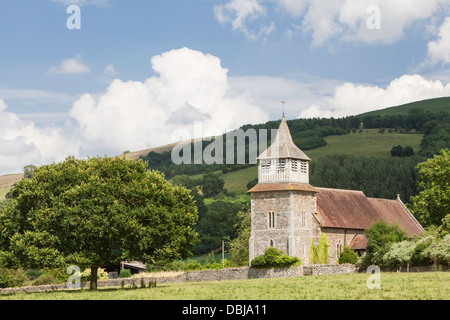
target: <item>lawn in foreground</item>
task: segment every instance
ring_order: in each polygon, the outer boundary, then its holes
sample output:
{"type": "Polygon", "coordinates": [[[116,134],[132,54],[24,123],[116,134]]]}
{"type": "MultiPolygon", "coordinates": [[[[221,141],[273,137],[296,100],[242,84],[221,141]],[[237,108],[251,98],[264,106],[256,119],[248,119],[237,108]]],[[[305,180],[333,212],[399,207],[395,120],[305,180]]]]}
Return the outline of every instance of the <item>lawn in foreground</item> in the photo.
{"type": "Polygon", "coordinates": [[[353,274],[322,276],[309,276],[292,278],[270,279],[259,279],[210,282],[160,284],[155,288],[108,288],[100,289],[96,292],[90,292],[86,290],[38,293],[21,293],[9,295],[0,295],[0,299],[39,300],[144,300],[304,300],[383,300],[387,299],[404,300],[446,300],[450,299],[450,272],[416,273],[385,273],[381,272],[381,289],[369,290],[366,285],[369,274],[353,274]]]}

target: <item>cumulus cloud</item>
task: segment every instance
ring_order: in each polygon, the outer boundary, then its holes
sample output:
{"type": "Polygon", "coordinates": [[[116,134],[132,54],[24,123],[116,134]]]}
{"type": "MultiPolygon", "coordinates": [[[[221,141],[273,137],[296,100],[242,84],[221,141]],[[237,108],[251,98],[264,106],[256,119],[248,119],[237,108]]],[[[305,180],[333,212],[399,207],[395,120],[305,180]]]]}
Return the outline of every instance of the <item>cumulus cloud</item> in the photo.
{"type": "Polygon", "coordinates": [[[444,85],[440,80],[428,80],[419,75],[405,75],[392,81],[385,89],[377,86],[359,85],[351,83],[345,83],[337,87],[332,96],[324,98],[321,104],[312,105],[308,108],[299,114],[300,118],[325,117],[340,117],[359,114],[366,112],[417,101],[439,97],[450,96],[450,83],[444,85]]]}
{"type": "Polygon", "coordinates": [[[81,55],[77,55],[75,58],[67,59],[62,61],[60,65],[55,66],[51,68],[46,72],[49,74],[79,74],[86,73],[90,72],[90,69],[86,63],[82,61],[81,55]]]}
{"type": "Polygon", "coordinates": [[[16,114],[7,111],[7,106],[4,100],[0,100],[0,175],[10,173],[16,173],[21,172],[23,167],[29,164],[33,164],[37,165],[61,160],[70,154],[77,155],[78,147],[77,142],[68,139],[64,137],[60,128],[37,128],[33,122],[21,120],[16,114]]]}
{"type": "Polygon", "coordinates": [[[87,93],[74,103],[70,116],[77,124],[85,152],[121,153],[125,150],[138,150],[169,143],[174,132],[181,129],[189,132],[192,138],[199,138],[195,136],[193,119],[202,121],[203,130],[219,134],[247,123],[261,123],[269,120],[268,114],[257,106],[247,101],[243,96],[230,94],[227,74],[228,70],[222,67],[220,59],[214,56],[186,48],[164,52],[163,54],[152,57],[151,62],[155,75],[143,81],[123,81],[117,78],[111,83],[105,92],[96,97],[87,93]]]}
{"type": "Polygon", "coordinates": [[[247,38],[256,39],[270,34],[275,29],[275,25],[273,21],[263,26],[259,25],[254,31],[249,26],[249,22],[253,21],[265,15],[266,13],[266,8],[260,4],[258,0],[231,0],[229,3],[215,6],[214,9],[214,13],[217,20],[224,25],[231,24],[233,32],[234,31],[242,32],[247,38]]]}
{"type": "Polygon", "coordinates": [[[446,64],[450,63],[450,17],[447,17],[439,29],[437,35],[439,40],[428,42],[428,56],[429,62],[433,64],[440,63],[446,64]]]}
{"type": "Polygon", "coordinates": [[[260,25],[262,20],[267,25],[267,17],[280,12],[284,13],[281,20],[289,20],[287,33],[291,36],[294,34],[311,35],[313,46],[319,46],[327,43],[332,40],[347,42],[378,43],[392,43],[402,38],[403,34],[413,23],[431,18],[439,9],[448,10],[445,0],[400,0],[396,1],[386,0],[229,0],[228,3],[215,6],[215,15],[217,20],[223,24],[230,23],[233,30],[240,30],[246,35],[250,34],[254,38],[259,37],[258,33],[249,33],[250,28],[260,25]],[[378,21],[380,25],[376,28],[369,27],[374,19],[378,21]]]}

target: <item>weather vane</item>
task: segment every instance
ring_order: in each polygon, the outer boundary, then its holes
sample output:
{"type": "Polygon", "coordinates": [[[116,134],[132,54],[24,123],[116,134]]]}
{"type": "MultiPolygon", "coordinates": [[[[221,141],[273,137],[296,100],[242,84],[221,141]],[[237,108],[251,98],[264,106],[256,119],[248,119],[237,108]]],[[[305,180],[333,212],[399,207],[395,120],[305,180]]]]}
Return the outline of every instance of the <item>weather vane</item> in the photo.
{"type": "Polygon", "coordinates": [[[284,117],[285,109],[285,105],[286,101],[282,100],[284,101],[281,101],[283,108],[283,115],[284,117]]]}

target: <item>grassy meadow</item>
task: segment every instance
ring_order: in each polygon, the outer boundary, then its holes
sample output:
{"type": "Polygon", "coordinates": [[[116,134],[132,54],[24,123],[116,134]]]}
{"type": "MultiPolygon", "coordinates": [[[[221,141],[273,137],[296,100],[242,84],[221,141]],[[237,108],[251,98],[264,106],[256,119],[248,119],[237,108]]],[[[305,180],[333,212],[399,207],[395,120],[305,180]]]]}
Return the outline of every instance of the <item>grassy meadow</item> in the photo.
{"type": "Polygon", "coordinates": [[[423,109],[427,111],[433,112],[446,111],[450,111],[450,97],[441,97],[443,98],[438,98],[421,101],[414,102],[406,104],[399,106],[395,106],[379,110],[368,112],[361,115],[395,115],[408,114],[409,111],[413,109],[423,109]]]}
{"type": "Polygon", "coordinates": [[[159,284],[154,288],[101,288],[96,292],[91,292],[87,290],[75,291],[58,291],[39,293],[0,294],[0,299],[25,300],[446,300],[450,299],[450,272],[408,273],[385,273],[381,272],[381,289],[375,289],[371,290],[367,288],[367,281],[370,275],[366,273],[323,276],[309,276],[290,278],[282,278],[258,279],[210,282],[159,284]]]}

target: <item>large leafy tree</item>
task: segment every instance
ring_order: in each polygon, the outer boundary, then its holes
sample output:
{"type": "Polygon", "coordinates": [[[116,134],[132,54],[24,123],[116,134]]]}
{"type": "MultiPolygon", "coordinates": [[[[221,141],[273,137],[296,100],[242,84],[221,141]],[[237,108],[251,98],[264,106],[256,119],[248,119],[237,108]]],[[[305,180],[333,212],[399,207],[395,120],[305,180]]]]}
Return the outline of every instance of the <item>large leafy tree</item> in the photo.
{"type": "Polygon", "coordinates": [[[22,180],[12,189],[12,202],[0,214],[0,256],[6,265],[34,268],[59,267],[71,264],[89,267],[91,271],[91,289],[96,289],[98,268],[104,264],[138,260],[147,263],[187,257],[197,240],[197,235],[192,226],[197,221],[197,212],[192,197],[187,189],[172,185],[165,180],[163,175],[155,171],[148,171],[146,164],[141,161],[133,161],[122,158],[91,158],[87,160],[79,160],[69,156],[64,162],[36,168],[31,178],[22,180]]]}
{"type": "Polygon", "coordinates": [[[411,198],[409,208],[414,215],[418,218],[422,225],[427,227],[432,225],[437,226],[441,225],[445,216],[450,214],[450,154],[449,149],[442,149],[439,154],[429,159],[425,162],[419,163],[417,167],[419,170],[419,185],[420,191],[419,195],[411,198]]]}

